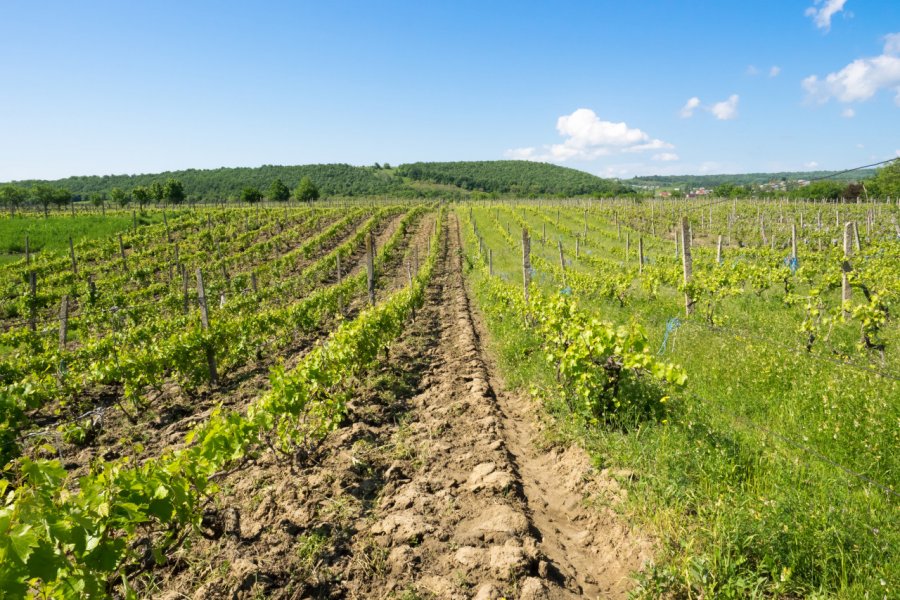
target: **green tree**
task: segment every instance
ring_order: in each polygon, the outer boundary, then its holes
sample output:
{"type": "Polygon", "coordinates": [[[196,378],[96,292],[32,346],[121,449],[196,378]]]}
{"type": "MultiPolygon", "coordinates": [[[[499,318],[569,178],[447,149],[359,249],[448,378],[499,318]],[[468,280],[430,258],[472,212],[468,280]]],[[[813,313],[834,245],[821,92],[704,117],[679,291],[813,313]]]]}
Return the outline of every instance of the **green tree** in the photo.
{"type": "Polygon", "coordinates": [[[150,194],[150,198],[157,203],[162,201],[164,197],[164,187],[162,183],[155,181],[150,184],[149,188],[150,194]]]}
{"type": "Polygon", "coordinates": [[[72,199],[72,193],[68,189],[64,188],[54,188],[52,194],[51,201],[59,207],[61,208],[67,205],[72,199]]]}
{"type": "Polygon", "coordinates": [[[14,213],[17,208],[24,204],[28,197],[28,192],[23,188],[13,185],[8,185],[0,187],[0,203],[8,207],[10,213],[14,213]]]}
{"type": "Polygon", "coordinates": [[[298,201],[305,202],[309,202],[319,198],[319,191],[318,189],[308,176],[304,176],[300,181],[297,187],[294,191],[294,196],[298,201]]]}
{"type": "Polygon", "coordinates": [[[284,184],[280,178],[273,180],[268,191],[268,199],[271,201],[275,201],[282,202],[287,201],[290,197],[290,189],[284,184]]]}
{"type": "Polygon", "coordinates": [[[839,200],[842,196],[846,186],[841,182],[826,180],[812,182],[808,185],[796,190],[795,195],[804,198],[834,200],[839,200]]]}
{"type": "Polygon", "coordinates": [[[870,192],[875,193],[881,197],[887,197],[896,198],[900,197],[900,157],[877,171],[871,186],[870,192]]]}
{"type": "Polygon", "coordinates": [[[163,198],[168,202],[172,204],[180,204],[184,202],[185,198],[185,194],[184,187],[181,181],[170,177],[165,183],[163,190],[163,198]]]}
{"type": "Polygon", "coordinates": [[[132,189],[132,197],[139,205],[140,210],[143,210],[144,205],[149,203],[153,197],[153,193],[150,188],[143,186],[138,186],[132,189]]]}
{"type": "Polygon", "coordinates": [[[105,202],[107,196],[103,193],[97,192],[89,195],[89,201],[96,207],[101,207],[105,202]]]}
{"type": "Polygon", "coordinates": [[[241,200],[248,203],[256,203],[262,200],[263,196],[262,192],[258,188],[252,187],[245,187],[241,193],[241,200]]]}
{"type": "Polygon", "coordinates": [[[31,196],[34,203],[42,206],[45,216],[47,216],[48,206],[52,202],[54,194],[54,189],[52,186],[45,184],[37,184],[31,188],[31,196]]]}
{"type": "MultiPolygon", "coordinates": [[[[110,190],[110,197],[112,202],[119,205],[120,207],[124,207],[128,204],[130,199],[128,195],[125,191],[120,188],[114,188],[110,190]]],[[[141,202],[141,209],[143,208],[143,204],[141,202]]]]}

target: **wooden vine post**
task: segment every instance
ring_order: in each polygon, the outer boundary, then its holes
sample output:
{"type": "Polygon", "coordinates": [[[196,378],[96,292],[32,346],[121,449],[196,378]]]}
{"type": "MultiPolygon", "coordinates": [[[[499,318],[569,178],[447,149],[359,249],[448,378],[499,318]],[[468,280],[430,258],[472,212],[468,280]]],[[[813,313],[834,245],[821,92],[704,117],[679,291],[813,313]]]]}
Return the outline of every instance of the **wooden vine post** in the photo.
{"type": "Polygon", "coordinates": [[[128,265],[123,240],[121,233],[119,233],[118,238],[120,253],[123,267],[126,272],[128,271],[128,265]]]}
{"type": "Polygon", "coordinates": [[[723,239],[722,235],[719,235],[717,241],[716,263],[721,265],[722,259],[722,245],[723,239]]]}
{"type": "Polygon", "coordinates": [[[30,242],[29,237],[27,234],[25,237],[25,250],[26,266],[30,266],[31,259],[30,254],[30,242]]]}
{"type": "MultiPolygon", "coordinates": [[[[208,308],[208,304],[201,270],[199,267],[196,272],[198,299],[201,315],[201,323],[203,331],[208,331],[210,328],[208,308]]],[[[206,355],[211,383],[216,384],[218,380],[214,350],[210,343],[206,347],[206,355]]]]}
{"type": "MultiPolygon", "coordinates": [[[[687,217],[682,217],[681,231],[682,239],[683,276],[685,286],[689,285],[692,279],[692,257],[690,244],[683,242],[689,237],[689,225],[687,217]]],[[[685,303],[686,313],[689,317],[693,312],[694,306],[694,302],[690,295],[689,291],[686,286],[685,293],[685,303]]]]}
{"type": "Polygon", "coordinates": [[[74,251],[74,248],[72,236],[69,236],[69,245],[71,262],[73,274],[77,275],[77,263],[74,251]]]}
{"type": "Polygon", "coordinates": [[[523,257],[522,261],[524,292],[524,299],[527,307],[529,301],[529,291],[531,280],[530,244],[530,238],[527,229],[523,227],[522,234],[522,249],[523,257]]]}
{"type": "Polygon", "coordinates": [[[188,273],[186,268],[182,264],[180,271],[181,271],[182,279],[183,305],[183,311],[185,315],[189,314],[190,307],[189,306],[189,286],[188,273]]]}
{"type": "Polygon", "coordinates": [[[847,222],[844,227],[843,248],[844,260],[842,264],[842,304],[844,318],[849,317],[849,311],[845,308],[851,299],[851,291],[849,279],[849,273],[853,270],[849,261],[851,254],[852,233],[854,228],[854,222],[847,222]]]}
{"type": "Polygon", "coordinates": [[[37,287],[37,274],[33,271],[29,271],[28,276],[29,280],[30,296],[29,319],[29,327],[32,332],[36,331],[37,287]]]}
{"type": "Polygon", "coordinates": [[[371,306],[375,306],[375,283],[374,260],[374,237],[371,230],[367,236],[366,253],[367,279],[368,298],[371,306]]]}
{"type": "Polygon", "coordinates": [[[59,316],[60,321],[59,328],[59,349],[63,352],[66,348],[67,343],[68,321],[68,295],[63,295],[61,300],[59,316]]]}
{"type": "Polygon", "coordinates": [[[638,241],[639,268],[639,274],[643,274],[644,256],[644,252],[643,237],[641,236],[638,241]]]}
{"type": "MultiPolygon", "coordinates": [[[[336,272],[337,282],[339,289],[342,282],[342,277],[340,257],[340,251],[336,255],[336,272]]],[[[338,309],[338,313],[343,315],[342,295],[338,293],[337,303],[338,309]]]]}
{"type": "Polygon", "coordinates": [[[791,228],[791,257],[795,262],[797,258],[797,232],[796,225],[792,223],[791,228]]]}
{"type": "Polygon", "coordinates": [[[558,240],[558,248],[560,264],[563,280],[563,286],[568,286],[567,281],[566,268],[563,249],[561,241],[562,240],[558,240]]]}

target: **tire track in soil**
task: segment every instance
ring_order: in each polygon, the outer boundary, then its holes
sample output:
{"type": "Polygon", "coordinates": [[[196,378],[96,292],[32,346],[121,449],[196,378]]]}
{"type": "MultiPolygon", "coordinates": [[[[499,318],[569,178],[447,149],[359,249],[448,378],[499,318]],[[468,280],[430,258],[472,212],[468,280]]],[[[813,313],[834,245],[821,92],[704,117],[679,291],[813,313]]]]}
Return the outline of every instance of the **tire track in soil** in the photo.
{"type": "Polygon", "coordinates": [[[548,452],[535,449],[540,433],[527,402],[511,394],[494,392],[502,388],[481,347],[479,329],[466,293],[462,270],[458,224],[454,214],[450,234],[450,254],[438,279],[436,297],[429,298],[429,308],[437,308],[437,344],[421,386],[424,390],[410,402],[413,414],[411,443],[423,450],[418,466],[392,464],[368,529],[357,532],[356,540],[374,540],[387,554],[381,578],[372,578],[370,572],[352,573],[346,584],[349,597],[382,598],[410,590],[440,598],[522,598],[625,597],[630,587],[629,575],[651,557],[650,546],[620,524],[612,511],[602,512],[585,506],[586,495],[621,495],[614,481],[591,476],[591,463],[581,449],[548,452]]]}

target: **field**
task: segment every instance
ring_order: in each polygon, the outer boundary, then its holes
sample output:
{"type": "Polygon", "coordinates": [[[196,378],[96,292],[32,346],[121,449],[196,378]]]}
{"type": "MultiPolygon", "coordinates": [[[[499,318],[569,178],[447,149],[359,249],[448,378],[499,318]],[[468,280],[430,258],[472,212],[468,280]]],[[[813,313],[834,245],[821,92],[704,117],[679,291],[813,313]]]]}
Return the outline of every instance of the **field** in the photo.
{"type": "MultiPolygon", "coordinates": [[[[68,237],[72,237],[74,242],[110,237],[133,226],[133,217],[130,211],[126,213],[110,211],[109,215],[79,215],[74,218],[65,214],[56,214],[46,219],[41,219],[24,216],[16,216],[0,219],[0,265],[24,258],[27,235],[29,252],[35,253],[68,250],[68,237]]],[[[159,213],[145,213],[140,215],[139,225],[145,225],[162,218],[159,213]]]]}
{"type": "Polygon", "coordinates": [[[900,327],[900,234],[895,203],[603,200],[313,203],[307,206],[186,208],[91,216],[15,217],[0,219],[4,254],[20,254],[18,237],[28,231],[38,253],[0,264],[0,444],[5,502],[0,514],[0,589],[8,597],[380,598],[779,597],[890,598],[900,594],[900,327]]]}

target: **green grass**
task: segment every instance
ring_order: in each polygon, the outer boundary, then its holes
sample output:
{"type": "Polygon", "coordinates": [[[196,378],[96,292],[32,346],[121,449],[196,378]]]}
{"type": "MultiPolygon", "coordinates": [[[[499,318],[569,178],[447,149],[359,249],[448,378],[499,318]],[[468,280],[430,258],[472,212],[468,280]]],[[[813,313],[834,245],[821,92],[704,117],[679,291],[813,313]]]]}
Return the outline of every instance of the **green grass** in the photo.
{"type": "MultiPolygon", "coordinates": [[[[900,383],[790,349],[803,346],[796,330],[800,312],[783,304],[774,293],[746,293],[722,302],[718,312],[729,325],[749,332],[749,337],[711,329],[691,320],[670,336],[665,358],[684,366],[690,377],[686,393],[674,400],[666,423],[647,423],[628,431],[583,427],[560,399],[545,396],[548,410],[555,418],[557,436],[586,446],[598,465],[635,471],[625,511],[660,540],[656,565],[644,574],[640,594],[650,597],[809,597],[870,598],[893,597],[900,588],[900,537],[897,497],[840,469],[836,464],[897,490],[900,484],[900,383]]],[[[554,370],[544,362],[539,343],[513,314],[497,319],[486,309],[491,337],[507,383],[524,391],[553,388],[554,370]]],[[[661,344],[668,317],[683,317],[683,295],[665,286],[656,298],[634,285],[626,306],[601,298],[581,298],[582,307],[613,323],[636,321],[642,325],[655,349],[661,344]]],[[[473,212],[486,246],[493,249],[495,274],[521,286],[521,250],[509,247],[500,232],[508,219],[513,240],[519,241],[522,230],[501,209],[498,227],[493,221],[494,209],[475,208],[473,212]]],[[[582,231],[581,210],[561,210],[559,231],[555,226],[555,209],[546,209],[548,244],[539,242],[545,221],[528,212],[533,254],[558,263],[557,238],[562,237],[569,259],[575,254],[569,231],[582,231]]],[[[615,241],[615,226],[595,221],[584,250],[622,261],[625,238],[615,241]]],[[[897,349],[900,345],[895,325],[884,336],[890,341],[884,370],[899,372],[897,349]]],[[[644,239],[652,261],[674,251],[671,241],[644,239]]],[[[834,333],[836,347],[852,349],[859,332],[851,327],[834,333]]],[[[478,250],[465,210],[459,210],[470,257],[478,250]]],[[[489,301],[479,284],[482,276],[478,270],[469,273],[479,306],[489,301]]],[[[534,279],[547,291],[563,287],[547,275],[537,272],[534,279]]],[[[591,271],[585,263],[573,260],[570,269],[591,271]]]]}
{"type": "MultiPolygon", "coordinates": [[[[110,238],[132,226],[132,216],[130,212],[110,212],[106,216],[98,215],[53,215],[47,218],[40,216],[19,216],[0,218],[0,264],[17,260],[24,256],[26,234],[29,239],[29,246],[32,253],[44,251],[55,252],[67,250],[69,235],[75,243],[84,240],[110,238]]],[[[137,216],[139,226],[163,221],[161,212],[149,211],[137,216]]]]}

